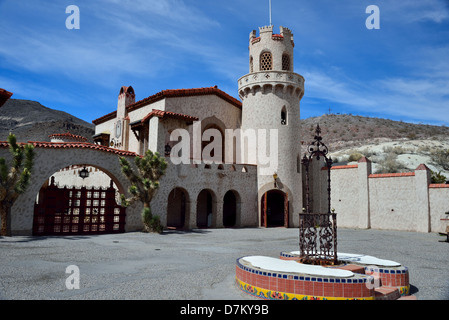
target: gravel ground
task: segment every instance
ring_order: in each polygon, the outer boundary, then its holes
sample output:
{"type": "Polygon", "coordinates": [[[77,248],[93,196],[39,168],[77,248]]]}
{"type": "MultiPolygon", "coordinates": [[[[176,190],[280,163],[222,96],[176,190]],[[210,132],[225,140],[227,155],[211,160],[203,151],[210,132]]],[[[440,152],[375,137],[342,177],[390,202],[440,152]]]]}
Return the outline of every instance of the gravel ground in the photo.
{"type": "MultiPolygon", "coordinates": [[[[57,237],[22,237],[0,238],[0,299],[9,300],[117,300],[252,300],[256,299],[239,290],[234,283],[236,258],[249,255],[263,255],[278,258],[281,251],[298,251],[298,229],[275,228],[271,229],[255,228],[251,229],[230,229],[194,230],[189,232],[169,231],[161,235],[141,233],[137,232],[113,235],[57,237]],[[68,265],[77,265],[80,273],[80,288],[71,290],[66,288],[66,279],[72,275],[65,272],[68,265]]],[[[338,248],[339,252],[364,254],[396,261],[409,268],[411,290],[418,300],[449,300],[449,243],[443,242],[445,238],[438,235],[407,232],[371,230],[357,230],[338,228],[338,248]]]]}

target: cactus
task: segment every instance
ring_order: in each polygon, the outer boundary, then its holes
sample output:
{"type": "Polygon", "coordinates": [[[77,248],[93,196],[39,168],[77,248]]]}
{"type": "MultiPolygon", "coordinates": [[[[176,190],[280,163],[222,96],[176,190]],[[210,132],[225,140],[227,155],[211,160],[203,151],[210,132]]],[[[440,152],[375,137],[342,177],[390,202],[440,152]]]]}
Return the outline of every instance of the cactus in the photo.
{"type": "Polygon", "coordinates": [[[135,162],[138,173],[134,172],[130,164],[126,158],[122,157],[119,158],[120,165],[123,173],[131,183],[129,190],[129,192],[132,196],[131,198],[127,198],[122,193],[121,197],[123,206],[128,206],[135,201],[141,201],[143,204],[142,219],[146,231],[151,231],[161,233],[162,231],[162,227],[160,223],[159,217],[152,215],[150,205],[152,199],[156,191],[159,187],[159,180],[165,173],[167,167],[167,163],[164,158],[160,157],[159,153],[154,153],[150,150],[148,150],[143,157],[138,156],[135,158],[135,162]]]}
{"type": "Polygon", "coordinates": [[[12,163],[9,168],[5,158],[0,158],[0,213],[1,223],[0,236],[11,236],[11,209],[14,203],[20,194],[24,193],[29,184],[34,156],[34,147],[30,145],[21,146],[17,144],[15,135],[11,134],[8,137],[9,149],[12,156],[12,163]]]}

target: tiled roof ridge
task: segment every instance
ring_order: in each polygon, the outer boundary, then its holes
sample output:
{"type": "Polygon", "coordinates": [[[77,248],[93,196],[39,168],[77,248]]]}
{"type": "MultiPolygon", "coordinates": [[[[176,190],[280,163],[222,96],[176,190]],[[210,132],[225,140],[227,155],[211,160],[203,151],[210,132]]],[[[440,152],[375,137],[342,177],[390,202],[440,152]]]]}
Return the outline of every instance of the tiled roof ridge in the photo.
{"type": "MultiPolygon", "coordinates": [[[[48,142],[32,141],[28,141],[28,143],[18,143],[18,145],[23,145],[30,144],[38,148],[48,148],[61,149],[59,148],[66,149],[72,148],[89,149],[93,149],[112,153],[123,156],[138,156],[135,152],[120,150],[100,145],[87,142],[48,142]]],[[[0,148],[5,148],[9,147],[9,143],[5,141],[0,141],[0,148]]]]}
{"type": "Polygon", "coordinates": [[[179,113],[168,111],[156,109],[153,109],[148,115],[143,118],[141,122],[144,123],[154,116],[161,118],[169,117],[172,118],[178,118],[183,119],[189,121],[198,121],[198,118],[196,117],[191,116],[179,113]]]}
{"type": "Polygon", "coordinates": [[[415,176],[415,172],[405,172],[401,173],[385,173],[371,174],[370,173],[369,178],[381,178],[398,177],[406,177],[415,176]]]}
{"type": "MultiPolygon", "coordinates": [[[[211,87],[196,88],[186,89],[171,89],[163,90],[155,94],[127,106],[127,111],[129,112],[140,108],[141,107],[168,97],[180,97],[202,95],[207,95],[214,94],[218,96],[237,107],[240,108],[242,107],[242,103],[240,101],[221,90],[216,86],[211,87]]],[[[95,124],[99,124],[108,120],[113,119],[116,115],[116,110],[110,113],[97,119],[92,121],[95,124]]]]}
{"type": "Polygon", "coordinates": [[[85,137],[80,135],[76,135],[69,132],[65,133],[63,133],[55,134],[57,133],[49,135],[50,139],[52,137],[69,137],[84,140],[82,141],[86,141],[89,140],[85,137]]]}

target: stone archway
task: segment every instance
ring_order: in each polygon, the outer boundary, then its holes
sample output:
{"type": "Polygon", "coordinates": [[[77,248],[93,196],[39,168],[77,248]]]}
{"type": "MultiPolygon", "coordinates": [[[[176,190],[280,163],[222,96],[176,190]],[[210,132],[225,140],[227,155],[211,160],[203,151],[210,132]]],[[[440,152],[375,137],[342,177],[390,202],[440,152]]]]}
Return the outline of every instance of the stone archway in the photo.
{"type": "Polygon", "coordinates": [[[289,216],[289,212],[288,194],[280,190],[276,189],[268,190],[262,197],[261,202],[261,225],[264,227],[288,227],[289,216]]]}
{"type": "MultiPolygon", "coordinates": [[[[25,193],[20,195],[11,209],[11,229],[13,235],[31,235],[33,227],[33,210],[36,198],[41,188],[52,175],[62,169],[74,165],[84,165],[98,168],[108,175],[118,188],[121,193],[127,194],[129,183],[125,176],[122,174],[118,159],[119,156],[126,156],[133,164],[136,154],[131,152],[121,151],[98,145],[87,143],[63,143],[31,142],[35,148],[34,165],[30,180],[30,184],[25,193]]],[[[143,226],[140,214],[142,206],[139,202],[127,208],[126,223],[125,231],[141,230],[143,226]]],[[[0,148],[0,156],[9,159],[7,146],[0,148]]]]}
{"type": "Polygon", "coordinates": [[[214,227],[216,223],[216,196],[211,190],[207,189],[203,189],[198,195],[197,200],[197,228],[207,228],[214,227]]]}
{"type": "Polygon", "coordinates": [[[223,227],[234,227],[239,225],[241,204],[240,196],[237,192],[233,190],[229,190],[225,195],[223,199],[223,227]]]}
{"type": "Polygon", "coordinates": [[[190,216],[189,211],[189,196],[186,190],[182,188],[176,186],[169,194],[167,201],[167,228],[184,228],[190,216]]]}

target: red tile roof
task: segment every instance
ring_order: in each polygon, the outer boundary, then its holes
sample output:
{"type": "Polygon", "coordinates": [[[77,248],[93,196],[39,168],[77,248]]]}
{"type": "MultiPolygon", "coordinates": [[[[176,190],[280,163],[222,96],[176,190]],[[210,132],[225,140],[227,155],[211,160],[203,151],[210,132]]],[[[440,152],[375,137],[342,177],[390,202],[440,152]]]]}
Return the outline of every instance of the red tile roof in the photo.
{"type": "MultiPolygon", "coordinates": [[[[130,105],[126,108],[128,112],[138,109],[142,107],[161,100],[166,98],[181,97],[193,96],[208,95],[215,95],[230,103],[239,108],[242,108],[242,103],[240,101],[214,86],[215,87],[184,89],[164,90],[146,98],[142,100],[136,102],[130,105]]],[[[92,121],[96,125],[103,123],[116,117],[116,110],[104,116],[92,121]]]]}
{"type": "Polygon", "coordinates": [[[70,138],[83,141],[86,142],[88,141],[88,139],[80,135],[75,135],[69,132],[65,133],[59,134],[53,134],[49,135],[49,138],[53,138],[51,137],[58,138],[58,137],[65,138],[70,138]]]}
{"type": "Polygon", "coordinates": [[[151,118],[155,116],[160,118],[162,119],[171,118],[185,120],[191,122],[200,120],[196,117],[194,117],[178,113],[171,112],[169,111],[165,111],[154,109],[148,114],[148,115],[143,118],[141,122],[144,123],[151,119],[151,118]]]}
{"type": "MultiPolygon", "coordinates": [[[[92,149],[111,153],[116,154],[120,156],[137,156],[137,154],[133,152],[115,149],[100,145],[86,142],[64,142],[60,143],[50,142],[44,142],[30,141],[27,143],[33,145],[36,148],[42,148],[65,149],[92,149]]],[[[9,148],[8,142],[0,141],[0,148],[9,148]]],[[[19,145],[25,145],[26,143],[19,143],[19,145]]]]}
{"type": "Polygon", "coordinates": [[[4,89],[0,88],[0,107],[14,94],[4,89]]]}
{"type": "Polygon", "coordinates": [[[431,184],[430,183],[429,188],[449,188],[449,184],[431,184]]]}
{"type": "Polygon", "coordinates": [[[415,172],[405,172],[403,173],[393,173],[375,174],[371,174],[370,173],[369,178],[381,178],[398,177],[406,177],[415,176],[415,172]]]}
{"type": "Polygon", "coordinates": [[[430,171],[430,170],[425,164],[421,164],[414,170],[426,170],[430,171]]]}
{"type": "MultiPolygon", "coordinates": [[[[356,164],[352,164],[354,165],[348,165],[334,166],[331,168],[332,170],[345,169],[349,169],[358,168],[358,165],[356,164]]],[[[324,167],[321,169],[326,170],[327,170],[327,167],[324,167]]]]}

